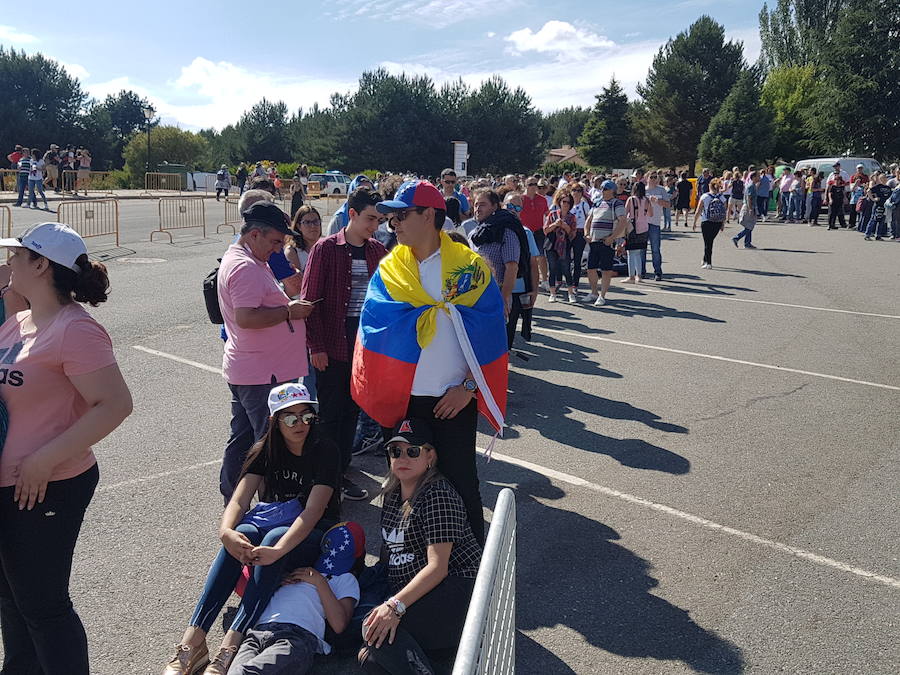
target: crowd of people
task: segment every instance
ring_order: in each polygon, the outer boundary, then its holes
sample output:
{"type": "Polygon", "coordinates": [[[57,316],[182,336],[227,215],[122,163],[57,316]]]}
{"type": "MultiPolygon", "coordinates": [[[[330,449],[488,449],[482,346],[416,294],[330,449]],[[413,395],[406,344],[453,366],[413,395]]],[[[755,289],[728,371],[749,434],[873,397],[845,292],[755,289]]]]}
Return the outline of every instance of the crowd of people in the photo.
{"type": "Polygon", "coordinates": [[[17,144],[12,152],[7,155],[10,168],[16,172],[15,192],[18,196],[14,206],[38,209],[38,195],[43,201],[43,210],[49,210],[44,188],[53,189],[56,193],[71,192],[77,195],[82,189],[86,195],[89,188],[92,157],[87,147],[69,145],[62,148],[56,144],[50,144],[49,148],[43,152],[37,148],[27,148],[17,144]]]}
{"type": "MultiPolygon", "coordinates": [[[[356,177],[346,202],[325,228],[319,211],[300,197],[288,215],[275,203],[280,187],[264,169],[240,183],[242,226],[205,289],[210,319],[222,324],[223,372],[231,398],[231,419],[218,483],[224,506],[219,525],[220,548],[164,675],[238,675],[309,671],[317,654],[354,648],[364,673],[431,673],[433,656],[457,647],[486,537],[476,460],[476,430],[479,414],[500,434],[505,424],[508,360],[517,331],[530,340],[532,311],[541,290],[551,302],[579,303],[582,274],[586,272],[591,304],[604,305],[614,276],[636,285],[646,276],[648,247],[656,280],[663,279],[661,233],[688,221],[694,184],[685,176],[653,169],[625,175],[508,176],[462,183],[449,168],[432,182],[398,176],[356,177]],[[346,503],[370,497],[349,475],[354,456],[375,449],[384,453],[386,478],[382,493],[377,565],[365,566],[366,531],[346,518],[346,503]],[[242,599],[219,648],[209,649],[206,635],[234,592],[242,599]]],[[[92,447],[131,414],[131,398],[105,331],[80,305],[105,302],[110,288],[105,266],[89,260],[83,239],[65,224],[42,223],[0,244],[11,252],[3,301],[7,319],[0,327],[0,395],[0,531],[0,621],[3,627],[4,672],[89,673],[87,639],[69,596],[69,573],[82,520],[99,478],[92,447]]],[[[791,172],[794,181],[780,183],[780,219],[813,221],[823,205],[841,222],[843,204],[871,204],[855,210],[868,237],[890,223],[895,239],[899,175],[843,178],[839,165],[830,177],[791,172]]],[[[729,220],[742,226],[732,242],[751,249],[754,225],[767,217],[770,169],[735,168],[718,177],[706,169],[697,180],[692,226],[700,225],[704,241],[703,268],[711,267],[714,241],[729,220]]]]}

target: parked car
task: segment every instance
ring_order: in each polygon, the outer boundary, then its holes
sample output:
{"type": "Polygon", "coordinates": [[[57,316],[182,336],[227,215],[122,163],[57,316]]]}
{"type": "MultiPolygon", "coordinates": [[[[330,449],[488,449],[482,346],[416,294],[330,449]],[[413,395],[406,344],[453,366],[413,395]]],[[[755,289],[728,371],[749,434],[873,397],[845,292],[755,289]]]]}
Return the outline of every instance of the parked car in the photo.
{"type": "Polygon", "coordinates": [[[872,158],[858,157],[825,157],[823,158],[811,158],[798,161],[794,168],[804,170],[804,171],[813,166],[818,171],[824,173],[826,177],[832,173],[834,162],[840,162],[842,171],[845,171],[849,177],[854,174],[858,164],[862,164],[864,168],[864,172],[870,176],[876,171],[882,170],[879,162],[872,158]]]}
{"type": "Polygon", "coordinates": [[[343,173],[330,171],[325,173],[316,173],[310,174],[309,179],[310,183],[314,181],[320,183],[320,189],[322,194],[347,194],[351,179],[343,173]]]}

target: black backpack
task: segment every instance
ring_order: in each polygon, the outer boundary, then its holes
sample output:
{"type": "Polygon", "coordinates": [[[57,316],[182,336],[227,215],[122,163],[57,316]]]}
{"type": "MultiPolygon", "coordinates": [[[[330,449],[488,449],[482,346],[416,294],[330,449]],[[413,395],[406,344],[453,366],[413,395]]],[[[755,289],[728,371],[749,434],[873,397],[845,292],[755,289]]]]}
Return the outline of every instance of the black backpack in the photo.
{"type": "MultiPolygon", "coordinates": [[[[219,265],[207,275],[203,281],[203,294],[207,312],[211,323],[219,325],[224,324],[224,320],[219,303],[217,288],[217,278],[219,265]]],[[[221,257],[217,260],[221,262],[221,257]]]]}

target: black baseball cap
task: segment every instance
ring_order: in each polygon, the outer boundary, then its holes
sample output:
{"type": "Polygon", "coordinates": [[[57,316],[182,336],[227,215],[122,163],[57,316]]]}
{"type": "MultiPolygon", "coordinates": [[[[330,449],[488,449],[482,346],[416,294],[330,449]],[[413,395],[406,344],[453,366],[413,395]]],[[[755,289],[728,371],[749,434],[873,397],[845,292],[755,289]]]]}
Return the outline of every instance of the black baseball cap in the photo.
{"type": "Polygon", "coordinates": [[[429,445],[434,447],[433,434],[430,426],[428,422],[420,418],[405,418],[394,429],[392,437],[386,443],[403,442],[413,445],[429,445]]]}
{"type": "Polygon", "coordinates": [[[292,234],[287,216],[277,205],[272,202],[266,201],[261,201],[255,203],[242,213],[246,225],[252,223],[266,226],[275,229],[283,234],[292,234]]]}

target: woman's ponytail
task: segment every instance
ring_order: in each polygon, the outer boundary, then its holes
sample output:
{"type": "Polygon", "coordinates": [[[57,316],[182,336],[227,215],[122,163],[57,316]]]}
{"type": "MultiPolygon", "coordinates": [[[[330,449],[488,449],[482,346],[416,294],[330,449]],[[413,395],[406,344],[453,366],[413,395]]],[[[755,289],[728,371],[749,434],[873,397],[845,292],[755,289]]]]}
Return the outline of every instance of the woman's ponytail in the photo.
{"type": "Polygon", "coordinates": [[[109,280],[107,268],[101,263],[89,260],[88,255],[82,254],[76,261],[79,267],[79,271],[76,275],[74,286],[72,293],[75,301],[81,303],[87,303],[94,307],[107,300],[109,289],[109,280]]]}

